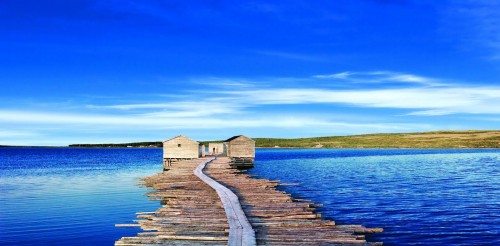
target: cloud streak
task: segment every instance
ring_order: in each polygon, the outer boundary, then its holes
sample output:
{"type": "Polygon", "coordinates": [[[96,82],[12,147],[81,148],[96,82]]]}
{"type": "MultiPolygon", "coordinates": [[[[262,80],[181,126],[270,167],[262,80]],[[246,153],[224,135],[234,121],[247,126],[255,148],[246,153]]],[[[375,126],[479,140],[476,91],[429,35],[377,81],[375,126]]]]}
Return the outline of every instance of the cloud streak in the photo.
{"type": "Polygon", "coordinates": [[[27,137],[36,137],[42,135],[38,133],[33,131],[17,130],[0,130],[0,139],[3,138],[8,138],[27,137]]]}
{"type": "MultiPolygon", "coordinates": [[[[231,89],[201,90],[195,93],[203,100],[174,101],[166,103],[154,103],[107,105],[100,106],[92,105],[88,107],[98,109],[137,110],[147,117],[193,117],[229,115],[247,113],[258,107],[264,107],[270,105],[299,105],[322,104],[344,105],[352,107],[369,108],[407,109],[406,115],[417,116],[436,116],[454,114],[500,114],[500,96],[500,87],[490,86],[464,86],[459,84],[443,83],[438,79],[412,74],[387,71],[353,72],[348,71],[326,75],[316,75],[309,79],[309,84],[314,84],[318,80],[332,79],[342,81],[347,84],[354,83],[386,83],[386,86],[379,86],[375,88],[344,88],[340,89],[304,87],[298,88],[280,88],[276,86],[284,80],[279,78],[275,79],[275,85],[263,89],[255,87],[235,87],[231,89]],[[148,113],[143,110],[154,110],[148,113]],[[396,86],[391,82],[397,82],[396,86]]],[[[221,79],[223,84],[232,79],[221,79]]],[[[304,77],[296,79],[304,83],[304,77]]],[[[211,77],[212,83],[216,83],[211,77]]]]}
{"type": "MultiPolygon", "coordinates": [[[[436,121],[427,118],[456,114],[461,114],[494,117],[500,115],[500,87],[490,86],[465,86],[460,84],[444,83],[437,79],[411,74],[386,71],[374,71],[370,72],[346,72],[314,76],[307,78],[295,78],[302,83],[287,83],[294,78],[266,79],[266,86],[259,86],[211,87],[204,90],[188,91],[184,97],[166,97],[160,94],[141,103],[107,104],[90,104],[81,106],[78,111],[61,112],[56,109],[46,110],[28,110],[0,109],[0,126],[7,130],[0,131],[0,141],[37,138],[38,132],[74,132],[76,128],[83,132],[109,132],[166,131],[177,132],[182,130],[197,131],[213,131],[218,130],[243,132],[248,131],[260,132],[289,131],[319,135],[338,133],[402,132],[409,131],[436,130],[436,121]],[[324,80],[343,81],[347,86],[339,88],[326,85],[318,86],[324,80]],[[376,83],[376,87],[351,87],[347,85],[358,83],[363,82],[376,83]],[[41,131],[33,132],[14,130],[27,128],[41,131]],[[349,113],[357,109],[359,113],[349,113]]],[[[235,80],[257,85],[260,81],[235,80]]],[[[233,79],[222,78],[223,83],[233,79]]],[[[210,82],[216,83],[213,77],[210,82]]]]}
{"type": "Polygon", "coordinates": [[[359,107],[380,108],[409,109],[426,109],[423,111],[417,111],[409,113],[411,115],[441,115],[457,113],[474,114],[500,114],[500,94],[500,88],[488,87],[480,88],[459,87],[455,88],[414,88],[392,89],[352,90],[308,89],[280,89],[258,90],[240,91],[236,92],[227,90],[227,94],[239,97],[240,101],[252,101],[253,104],[317,104],[321,103],[340,104],[346,104],[359,107]]]}
{"type": "Polygon", "coordinates": [[[393,82],[424,85],[433,86],[441,86],[446,84],[440,83],[439,84],[437,79],[430,78],[416,75],[412,74],[395,72],[389,71],[380,71],[360,72],[356,72],[346,71],[341,73],[329,74],[316,75],[312,78],[325,79],[330,79],[345,80],[350,82],[365,83],[382,83],[393,82]]]}
{"type": "Polygon", "coordinates": [[[287,128],[320,127],[324,128],[339,127],[354,129],[371,128],[381,130],[396,130],[409,129],[416,126],[423,126],[418,124],[356,123],[340,121],[333,121],[320,118],[308,117],[302,117],[298,115],[283,115],[279,114],[272,116],[260,116],[255,115],[238,119],[232,118],[210,117],[185,118],[179,117],[162,117],[158,118],[147,115],[125,115],[119,116],[80,114],[74,114],[47,112],[15,111],[0,111],[0,122],[6,123],[25,124],[32,124],[63,125],[69,127],[80,125],[89,125],[105,127],[110,126],[121,128],[127,128],[135,126],[146,127],[151,127],[157,129],[210,129],[233,128],[287,128]]]}
{"type": "Polygon", "coordinates": [[[241,106],[238,105],[212,101],[177,101],[179,102],[159,103],[150,103],[128,104],[106,105],[87,105],[87,108],[94,109],[115,110],[139,112],[139,115],[153,117],[195,117],[228,114],[237,114],[241,112],[241,106]],[[144,112],[144,110],[157,110],[150,112],[144,112]]]}

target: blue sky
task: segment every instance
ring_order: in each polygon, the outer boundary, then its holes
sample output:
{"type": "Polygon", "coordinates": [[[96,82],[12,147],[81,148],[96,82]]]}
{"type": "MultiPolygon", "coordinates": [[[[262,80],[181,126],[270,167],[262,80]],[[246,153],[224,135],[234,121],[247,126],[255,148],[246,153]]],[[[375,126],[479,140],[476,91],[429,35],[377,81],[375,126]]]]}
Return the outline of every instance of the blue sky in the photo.
{"type": "Polygon", "coordinates": [[[222,139],[237,134],[243,134],[253,137],[301,137],[390,132],[407,132],[466,129],[500,129],[500,11],[500,2],[484,0],[432,0],[244,1],[74,0],[2,0],[0,6],[0,144],[31,145],[64,145],[72,143],[96,143],[164,140],[180,133],[199,140],[222,139]]]}

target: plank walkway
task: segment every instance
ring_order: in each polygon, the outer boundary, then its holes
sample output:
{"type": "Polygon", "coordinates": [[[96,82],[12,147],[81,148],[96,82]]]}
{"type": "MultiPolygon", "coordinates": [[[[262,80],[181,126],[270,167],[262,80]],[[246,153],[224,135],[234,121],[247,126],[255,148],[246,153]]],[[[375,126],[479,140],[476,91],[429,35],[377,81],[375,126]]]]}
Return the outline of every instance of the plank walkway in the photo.
{"type": "Polygon", "coordinates": [[[168,171],[143,179],[146,185],[156,190],[148,194],[149,198],[160,200],[164,206],[154,212],[139,212],[137,224],[117,224],[117,226],[140,226],[144,231],[133,237],[124,237],[117,241],[114,245],[254,245],[255,241],[259,245],[381,245],[381,243],[367,243],[363,234],[381,232],[380,228],[369,229],[359,225],[337,225],[332,221],[323,220],[315,210],[316,205],[307,200],[293,199],[289,194],[276,190],[278,182],[253,178],[229,167],[230,158],[220,157],[210,163],[211,157],[179,162],[168,171]]]}
{"type": "MultiPolygon", "coordinates": [[[[163,206],[155,212],[139,212],[136,226],[140,226],[144,231],[133,237],[123,237],[114,243],[117,245],[228,245],[228,239],[229,226],[222,203],[214,189],[195,176],[193,171],[202,162],[208,161],[209,158],[189,160],[176,163],[169,171],[157,174],[143,179],[146,185],[156,190],[148,194],[149,198],[155,200],[160,200],[163,206]]],[[[118,226],[133,226],[127,224],[118,226]]]]}
{"type": "Polygon", "coordinates": [[[208,161],[204,161],[196,168],[194,172],[196,176],[209,185],[217,192],[223,204],[229,224],[229,238],[228,245],[233,245],[238,246],[242,245],[247,246],[252,246],[256,245],[255,233],[244,212],[240,204],[238,197],[230,190],[216,181],[204,174],[203,170],[209,162],[215,160],[212,158],[208,161]]]}
{"type": "Polygon", "coordinates": [[[230,189],[238,196],[243,209],[255,232],[258,245],[382,245],[382,243],[365,241],[365,234],[377,232],[381,232],[382,228],[366,228],[360,225],[337,225],[332,221],[321,219],[321,215],[315,212],[315,207],[320,205],[301,199],[294,199],[289,195],[276,189],[278,182],[254,178],[235,169],[228,169],[229,158],[220,157],[209,164],[205,172],[210,176],[230,189]]]}

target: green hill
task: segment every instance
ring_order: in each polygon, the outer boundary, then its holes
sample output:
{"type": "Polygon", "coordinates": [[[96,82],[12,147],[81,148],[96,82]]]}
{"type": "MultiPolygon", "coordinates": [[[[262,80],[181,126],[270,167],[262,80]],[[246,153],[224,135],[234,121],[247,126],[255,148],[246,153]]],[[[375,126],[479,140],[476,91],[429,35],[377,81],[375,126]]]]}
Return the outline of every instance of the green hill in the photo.
{"type": "MultiPolygon", "coordinates": [[[[275,138],[253,138],[256,142],[256,147],[280,147],[285,148],[289,147],[304,148],[403,148],[500,148],[500,130],[493,130],[483,131],[472,130],[468,131],[439,131],[416,133],[399,133],[377,134],[370,134],[346,136],[337,136],[289,139],[275,138]]],[[[121,143],[117,144],[73,144],[69,147],[162,147],[162,142],[121,143]]],[[[210,141],[202,141],[204,145],[210,141]]]]}
{"type": "Polygon", "coordinates": [[[300,147],[309,148],[313,147],[334,148],[500,148],[500,131],[433,131],[435,132],[412,133],[371,134],[346,136],[317,137],[313,138],[284,139],[268,138],[254,138],[257,147],[300,147]]]}

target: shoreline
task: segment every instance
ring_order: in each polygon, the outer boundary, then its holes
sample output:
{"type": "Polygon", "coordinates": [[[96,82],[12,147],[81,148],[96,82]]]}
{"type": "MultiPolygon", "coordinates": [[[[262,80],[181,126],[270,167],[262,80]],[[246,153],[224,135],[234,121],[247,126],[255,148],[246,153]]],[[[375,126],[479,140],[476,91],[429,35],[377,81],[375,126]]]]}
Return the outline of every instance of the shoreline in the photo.
{"type": "MultiPolygon", "coordinates": [[[[257,149],[364,149],[368,150],[373,149],[398,149],[407,150],[418,149],[433,150],[433,149],[437,150],[441,149],[464,150],[500,150],[500,146],[498,147],[323,147],[319,148],[315,147],[254,147],[257,149]]],[[[89,147],[57,146],[14,146],[2,145],[0,148],[60,148],[83,149],[160,149],[163,147],[103,147],[95,146],[89,147]]]]}
{"type": "Polygon", "coordinates": [[[285,148],[289,147],[322,148],[451,148],[455,149],[470,148],[500,148],[500,130],[493,130],[491,131],[447,131],[408,133],[367,134],[363,135],[339,136],[333,136],[291,139],[275,138],[256,138],[256,147],[276,147],[285,148]]]}
{"type": "MultiPolygon", "coordinates": [[[[380,133],[356,135],[311,137],[301,138],[254,138],[256,148],[322,148],[345,149],[363,149],[367,148],[380,149],[441,149],[500,149],[500,130],[462,130],[460,131],[438,131],[422,132],[400,133],[380,133]]],[[[31,145],[27,146],[2,144],[0,147],[60,147],[85,148],[161,148],[164,143],[160,141],[139,142],[107,143],[70,144],[65,146],[35,146],[31,145]]],[[[222,142],[220,139],[213,141],[201,141],[200,143],[204,144],[222,142]]]]}
{"type": "Polygon", "coordinates": [[[484,148],[480,147],[476,148],[468,147],[461,148],[445,147],[427,147],[429,148],[423,147],[323,147],[319,148],[311,147],[254,147],[257,149],[364,149],[368,150],[373,149],[422,149],[430,149],[428,150],[435,149],[446,149],[461,150],[472,149],[470,150],[479,149],[488,149],[495,150],[499,149],[500,151],[500,147],[492,147],[494,148],[486,147],[484,148]]]}

